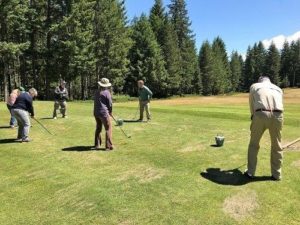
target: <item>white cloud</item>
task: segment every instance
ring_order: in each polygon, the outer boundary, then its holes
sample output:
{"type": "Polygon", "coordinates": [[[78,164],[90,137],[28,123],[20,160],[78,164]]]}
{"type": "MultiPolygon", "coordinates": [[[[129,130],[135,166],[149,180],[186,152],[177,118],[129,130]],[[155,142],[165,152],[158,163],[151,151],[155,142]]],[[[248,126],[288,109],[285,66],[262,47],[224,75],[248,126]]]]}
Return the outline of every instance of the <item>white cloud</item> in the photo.
{"type": "Polygon", "coordinates": [[[262,42],[267,49],[271,44],[273,42],[276,46],[278,49],[282,49],[283,47],[284,42],[287,41],[290,43],[299,39],[300,39],[300,31],[297,32],[289,36],[281,35],[276,36],[270,39],[266,39],[262,41],[262,42]]]}

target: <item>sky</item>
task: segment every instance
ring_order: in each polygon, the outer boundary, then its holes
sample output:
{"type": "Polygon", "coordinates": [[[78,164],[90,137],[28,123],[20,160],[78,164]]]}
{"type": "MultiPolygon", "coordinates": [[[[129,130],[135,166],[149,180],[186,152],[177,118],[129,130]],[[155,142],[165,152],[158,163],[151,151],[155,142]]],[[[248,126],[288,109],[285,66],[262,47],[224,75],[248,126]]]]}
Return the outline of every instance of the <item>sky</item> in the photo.
{"type": "MultiPolygon", "coordinates": [[[[245,55],[248,46],[262,40],[266,48],[273,41],[279,49],[281,48],[285,40],[291,41],[300,38],[300,0],[186,0],[187,8],[190,20],[192,23],[191,27],[195,35],[197,49],[199,49],[203,41],[207,40],[211,42],[215,37],[219,36],[224,40],[229,54],[236,49],[240,54],[245,55]]],[[[129,20],[144,13],[148,15],[150,10],[154,3],[154,0],[126,0],[127,15],[129,20]]],[[[170,0],[162,0],[166,9],[168,4],[170,4],[170,0]]]]}

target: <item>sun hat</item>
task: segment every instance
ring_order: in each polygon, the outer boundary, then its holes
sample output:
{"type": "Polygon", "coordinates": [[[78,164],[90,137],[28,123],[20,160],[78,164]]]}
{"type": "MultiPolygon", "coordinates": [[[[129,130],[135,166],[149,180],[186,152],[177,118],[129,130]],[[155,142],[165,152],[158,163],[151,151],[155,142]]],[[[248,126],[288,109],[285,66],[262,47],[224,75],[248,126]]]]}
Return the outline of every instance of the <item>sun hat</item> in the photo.
{"type": "Polygon", "coordinates": [[[107,78],[103,78],[97,83],[102,87],[110,87],[111,85],[111,84],[107,78]]]}

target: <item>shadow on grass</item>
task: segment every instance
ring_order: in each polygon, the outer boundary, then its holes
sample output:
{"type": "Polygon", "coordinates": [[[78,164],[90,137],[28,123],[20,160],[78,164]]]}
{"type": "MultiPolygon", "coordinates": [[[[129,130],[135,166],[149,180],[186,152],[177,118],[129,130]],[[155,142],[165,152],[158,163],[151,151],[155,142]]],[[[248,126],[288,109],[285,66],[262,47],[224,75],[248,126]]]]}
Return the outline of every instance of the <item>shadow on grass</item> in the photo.
{"type": "Polygon", "coordinates": [[[200,175],[204,178],[218,184],[225,185],[239,186],[247,184],[252,182],[267,181],[272,181],[271,177],[269,176],[257,176],[251,179],[247,178],[239,169],[226,170],[222,170],[219,168],[207,168],[205,172],[201,172],[200,175]]]}
{"type": "Polygon", "coordinates": [[[72,151],[70,152],[75,151],[81,152],[88,151],[105,151],[105,148],[101,148],[97,150],[93,149],[92,150],[93,146],[73,146],[71,147],[63,148],[62,151],[72,151]]]}
{"type": "Polygon", "coordinates": [[[214,144],[213,144],[209,146],[211,147],[218,148],[222,147],[222,146],[214,144]]]}
{"type": "Polygon", "coordinates": [[[0,126],[0,129],[8,129],[12,127],[9,126],[0,126]]]}
{"type": "Polygon", "coordinates": [[[140,123],[144,121],[140,121],[139,119],[130,119],[132,120],[128,119],[124,119],[123,122],[128,123],[140,123]]]}
{"type": "Polygon", "coordinates": [[[40,120],[53,120],[53,117],[43,117],[45,118],[40,118],[40,120]]]}
{"type": "Polygon", "coordinates": [[[13,138],[11,139],[0,139],[0,144],[5,144],[16,143],[20,143],[15,141],[17,140],[13,138]]]}

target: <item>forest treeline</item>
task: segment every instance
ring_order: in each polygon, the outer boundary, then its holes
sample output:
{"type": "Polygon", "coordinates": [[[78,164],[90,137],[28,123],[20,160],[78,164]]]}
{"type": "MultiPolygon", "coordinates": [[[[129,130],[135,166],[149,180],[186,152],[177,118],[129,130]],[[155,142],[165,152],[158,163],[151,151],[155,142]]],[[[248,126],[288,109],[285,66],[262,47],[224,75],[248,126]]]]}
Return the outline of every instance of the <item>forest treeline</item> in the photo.
{"type": "Polygon", "coordinates": [[[97,81],[102,77],[107,77],[113,84],[114,92],[132,95],[136,95],[137,90],[136,81],[142,78],[153,91],[155,97],[163,97],[188,94],[214,95],[238,91],[247,91],[250,85],[261,75],[268,75],[274,83],[284,87],[295,87],[300,85],[300,40],[290,43],[286,42],[282,50],[277,49],[273,43],[267,48],[260,42],[248,47],[245,59],[237,52],[227,53],[226,46],[221,37],[217,37],[211,42],[205,41],[198,52],[195,43],[195,35],[191,28],[191,22],[189,18],[185,0],[172,0],[168,7],[163,6],[162,0],[155,0],[148,17],[145,13],[129,22],[126,16],[125,1],[119,0],[0,0],[0,94],[3,98],[14,88],[19,86],[34,87],[38,90],[40,99],[50,99],[54,88],[61,78],[67,81],[71,99],[89,99],[97,81]]]}

